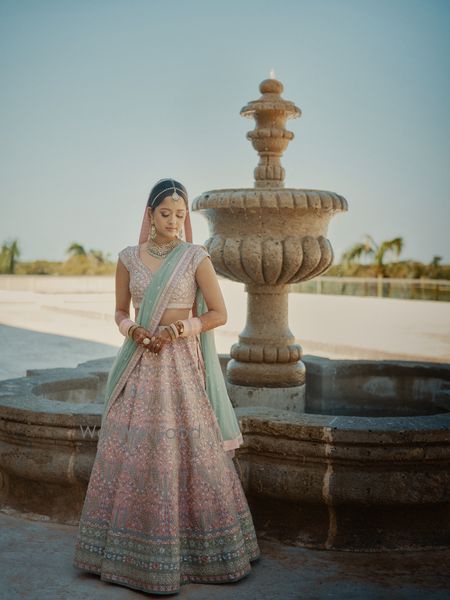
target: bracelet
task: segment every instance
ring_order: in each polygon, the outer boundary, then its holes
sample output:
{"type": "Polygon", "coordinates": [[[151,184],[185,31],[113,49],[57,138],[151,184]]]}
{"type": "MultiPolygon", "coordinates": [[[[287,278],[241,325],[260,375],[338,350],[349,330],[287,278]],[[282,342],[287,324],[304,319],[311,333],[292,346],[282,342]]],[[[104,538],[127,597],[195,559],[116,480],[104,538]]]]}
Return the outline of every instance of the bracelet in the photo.
{"type": "Polygon", "coordinates": [[[128,318],[123,318],[125,319],[122,319],[119,325],[119,331],[126,337],[131,326],[135,324],[135,322],[128,318]]]}
{"type": "Polygon", "coordinates": [[[203,324],[200,318],[196,317],[190,319],[180,320],[165,326],[172,340],[173,340],[179,337],[186,337],[192,335],[196,335],[202,331],[203,324]]]}
{"type": "Polygon", "coordinates": [[[182,320],[177,322],[182,324],[182,332],[180,333],[180,337],[185,337],[193,335],[196,335],[202,331],[203,325],[202,320],[198,317],[193,317],[193,318],[182,320]]]}
{"type": "Polygon", "coordinates": [[[179,337],[180,333],[175,323],[171,323],[168,327],[169,327],[171,335],[172,335],[173,339],[177,339],[175,338],[179,337]]]}
{"type": "Polygon", "coordinates": [[[133,339],[133,335],[134,331],[140,326],[137,324],[133,324],[129,329],[127,333],[127,336],[131,339],[133,339]]]}
{"type": "Polygon", "coordinates": [[[165,328],[168,332],[172,341],[177,337],[172,328],[171,325],[169,325],[165,326],[165,328]]]}

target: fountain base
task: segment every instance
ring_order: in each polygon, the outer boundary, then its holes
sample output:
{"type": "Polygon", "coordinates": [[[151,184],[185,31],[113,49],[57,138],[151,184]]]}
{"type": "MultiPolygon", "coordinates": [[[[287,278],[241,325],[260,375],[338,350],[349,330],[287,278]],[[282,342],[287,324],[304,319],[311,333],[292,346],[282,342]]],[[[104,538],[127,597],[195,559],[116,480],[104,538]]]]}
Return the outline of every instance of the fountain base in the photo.
{"type": "MultiPolygon", "coordinates": [[[[247,404],[235,407],[244,441],[235,456],[235,465],[247,496],[258,536],[276,538],[286,543],[313,548],[363,551],[428,549],[450,545],[450,365],[399,361],[335,361],[313,356],[303,356],[306,367],[306,387],[295,390],[276,388],[247,388],[231,385],[230,395],[247,404]]],[[[74,523],[78,518],[94,461],[103,408],[101,401],[108,372],[113,362],[112,358],[83,363],[74,369],[31,370],[24,378],[0,381],[0,506],[38,515],[52,521],[74,523]]],[[[229,355],[219,355],[222,371],[226,372],[229,355]]]]}

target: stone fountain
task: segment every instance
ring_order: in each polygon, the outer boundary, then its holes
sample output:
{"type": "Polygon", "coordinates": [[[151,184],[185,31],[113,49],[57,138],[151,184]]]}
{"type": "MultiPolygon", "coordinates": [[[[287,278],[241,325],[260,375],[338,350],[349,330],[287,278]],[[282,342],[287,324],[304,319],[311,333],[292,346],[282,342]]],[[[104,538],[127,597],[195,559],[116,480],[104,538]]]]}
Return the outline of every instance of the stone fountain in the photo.
{"type": "MultiPolygon", "coordinates": [[[[346,199],[331,192],[283,188],[284,172],[278,160],[293,134],[283,129],[287,117],[301,114],[295,106],[281,98],[282,84],[274,79],[261,82],[262,98],[243,107],[241,114],[256,117],[256,129],[248,134],[260,156],[254,188],[211,190],[194,199],[194,207],[207,217],[211,234],[206,243],[218,274],[244,284],[248,295],[247,323],[230,355],[220,355],[223,372],[245,441],[236,453],[236,466],[245,489],[259,537],[274,537],[286,543],[313,548],[356,551],[409,550],[450,546],[450,364],[403,361],[337,360],[303,355],[288,325],[287,295],[290,283],[311,279],[331,266],[333,255],[326,233],[330,216],[347,209],[346,199]]],[[[84,362],[74,369],[29,369],[26,377],[0,381],[0,508],[64,523],[77,523],[95,455],[103,408],[104,386],[114,358],[84,362]]]]}
{"type": "Polygon", "coordinates": [[[259,162],[254,171],[254,188],[220,189],[206,191],[192,201],[192,209],[204,215],[208,221],[210,236],[205,244],[210,254],[217,273],[234,281],[243,282],[248,295],[247,320],[238,342],[232,346],[226,375],[229,394],[234,406],[261,405],[304,411],[305,403],[305,366],[302,360],[302,347],[297,344],[288,324],[288,295],[290,284],[308,280],[326,271],[333,262],[332,245],[326,236],[329,222],[334,215],[348,209],[346,199],[334,192],[306,189],[288,188],[284,187],[285,171],[279,160],[295,134],[285,128],[287,119],[301,116],[301,110],[291,102],[282,98],[283,84],[272,77],[260,83],[261,97],[241,108],[241,115],[255,118],[255,129],[246,134],[259,154],[259,162]]]}

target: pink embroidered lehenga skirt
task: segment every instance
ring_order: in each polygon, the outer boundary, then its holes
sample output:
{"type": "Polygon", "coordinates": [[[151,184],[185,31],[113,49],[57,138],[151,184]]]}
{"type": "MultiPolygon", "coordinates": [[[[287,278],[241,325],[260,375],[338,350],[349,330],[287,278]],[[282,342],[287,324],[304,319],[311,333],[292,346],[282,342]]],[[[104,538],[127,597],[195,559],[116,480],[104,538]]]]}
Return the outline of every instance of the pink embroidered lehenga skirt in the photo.
{"type": "Polygon", "coordinates": [[[193,337],[179,338],[163,347],[159,354],[144,351],[112,406],[99,434],[97,451],[80,520],[73,563],[77,568],[99,574],[102,580],[157,594],[178,593],[181,585],[191,582],[202,583],[232,582],[244,578],[251,570],[250,561],[257,559],[260,554],[252,519],[244,492],[232,460],[223,448],[219,426],[205,390],[204,370],[197,339],[193,337]]]}

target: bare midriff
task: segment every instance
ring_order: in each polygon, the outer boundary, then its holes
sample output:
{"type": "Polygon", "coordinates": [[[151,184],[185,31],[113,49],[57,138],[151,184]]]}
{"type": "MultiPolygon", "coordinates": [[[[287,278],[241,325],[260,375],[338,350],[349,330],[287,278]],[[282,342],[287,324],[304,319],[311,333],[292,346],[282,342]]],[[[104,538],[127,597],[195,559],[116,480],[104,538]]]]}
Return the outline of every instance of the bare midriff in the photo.
{"type": "MultiPolygon", "coordinates": [[[[184,308],[177,308],[175,309],[166,309],[163,314],[160,321],[160,325],[168,325],[176,321],[182,319],[180,320],[188,319],[189,315],[190,309],[184,308]]],[[[135,320],[137,319],[138,309],[135,312],[135,320]]]]}

